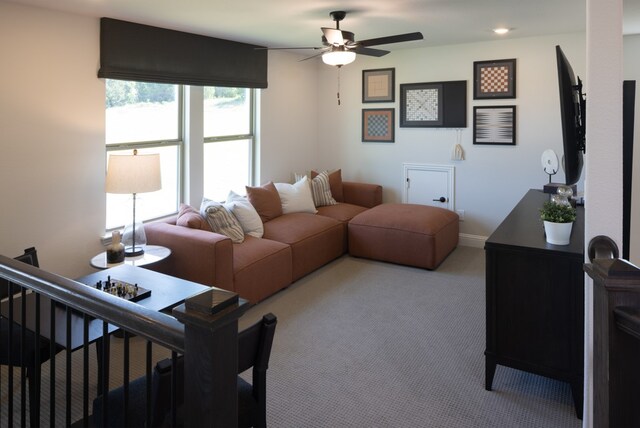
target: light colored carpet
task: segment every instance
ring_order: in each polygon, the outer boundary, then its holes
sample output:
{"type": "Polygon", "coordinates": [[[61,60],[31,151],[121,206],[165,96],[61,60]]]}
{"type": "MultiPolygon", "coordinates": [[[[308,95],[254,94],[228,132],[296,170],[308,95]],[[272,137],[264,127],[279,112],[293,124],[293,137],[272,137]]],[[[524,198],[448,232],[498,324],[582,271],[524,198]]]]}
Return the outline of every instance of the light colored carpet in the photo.
{"type": "Polygon", "coordinates": [[[243,318],[243,323],[251,322],[272,311],[278,320],[268,377],[268,423],[273,427],[576,427],[582,425],[576,417],[568,384],[504,367],[498,366],[492,392],[484,390],[485,303],[484,250],[460,246],[436,271],[431,271],[354,258],[346,256],[306,277],[251,309],[243,318]]]}
{"type": "MultiPolygon", "coordinates": [[[[267,379],[268,425],[275,427],[578,427],[568,384],[499,366],[491,393],[484,389],[485,307],[484,250],[459,246],[435,272],[345,256],[311,274],[252,308],[241,320],[241,328],[271,311],[279,318],[267,379]]],[[[132,378],[144,373],[144,341],[133,339],[132,378]]],[[[122,339],[112,338],[111,373],[120,373],[122,339]]],[[[73,421],[81,417],[81,385],[78,377],[73,386],[73,421]]],[[[2,368],[1,424],[6,427],[6,367],[2,368]]],[[[58,426],[64,426],[64,388],[61,384],[57,392],[58,426]]],[[[95,394],[95,351],[91,349],[91,399],[95,394]]],[[[63,353],[56,358],[57,372],[64,370],[65,358],[63,353]]],[[[154,360],[163,358],[169,353],[155,345],[154,360]]],[[[48,362],[43,367],[43,388],[48,388],[48,362]]],[[[74,368],[81,367],[81,352],[73,354],[74,368]]],[[[43,402],[43,423],[48,424],[48,403],[43,402]]],[[[111,383],[114,387],[121,381],[118,374],[111,383]]]]}

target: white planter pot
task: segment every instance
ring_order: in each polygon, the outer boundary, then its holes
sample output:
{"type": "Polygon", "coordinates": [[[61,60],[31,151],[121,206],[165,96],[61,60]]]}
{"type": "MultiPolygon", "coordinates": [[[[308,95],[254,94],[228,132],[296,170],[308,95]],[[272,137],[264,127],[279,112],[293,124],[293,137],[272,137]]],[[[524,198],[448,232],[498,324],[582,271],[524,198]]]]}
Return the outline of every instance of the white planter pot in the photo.
{"type": "Polygon", "coordinates": [[[546,237],[546,241],[551,244],[558,245],[568,245],[570,242],[570,237],[572,229],[573,222],[567,223],[556,223],[544,221],[544,225],[546,237]]]}

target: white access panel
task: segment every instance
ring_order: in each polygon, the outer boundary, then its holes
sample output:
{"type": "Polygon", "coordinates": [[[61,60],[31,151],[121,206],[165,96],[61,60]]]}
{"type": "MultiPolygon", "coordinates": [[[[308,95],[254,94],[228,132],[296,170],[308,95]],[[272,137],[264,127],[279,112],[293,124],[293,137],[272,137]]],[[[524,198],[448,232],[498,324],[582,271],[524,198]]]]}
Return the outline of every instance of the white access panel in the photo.
{"type": "Polygon", "coordinates": [[[406,203],[427,205],[445,208],[451,210],[455,210],[454,177],[454,171],[455,167],[450,165],[438,165],[403,163],[404,173],[404,187],[403,202],[406,203]]]}

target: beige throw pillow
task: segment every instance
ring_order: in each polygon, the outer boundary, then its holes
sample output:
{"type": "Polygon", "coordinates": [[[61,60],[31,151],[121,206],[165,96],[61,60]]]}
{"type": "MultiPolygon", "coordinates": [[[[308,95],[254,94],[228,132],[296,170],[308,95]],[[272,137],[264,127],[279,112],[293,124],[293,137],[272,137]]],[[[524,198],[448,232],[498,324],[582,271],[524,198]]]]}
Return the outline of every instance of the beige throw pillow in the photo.
{"type": "MultiPolygon", "coordinates": [[[[337,202],[332,195],[328,171],[324,171],[319,174],[312,174],[315,176],[311,181],[312,198],[316,207],[331,205],[336,205],[337,202]]],[[[296,181],[300,175],[296,173],[296,181]]]]}
{"type": "Polygon", "coordinates": [[[208,222],[213,232],[225,235],[231,239],[233,243],[242,243],[244,240],[244,233],[241,225],[231,212],[221,203],[209,200],[205,198],[202,203],[200,209],[201,214],[208,222]]]}

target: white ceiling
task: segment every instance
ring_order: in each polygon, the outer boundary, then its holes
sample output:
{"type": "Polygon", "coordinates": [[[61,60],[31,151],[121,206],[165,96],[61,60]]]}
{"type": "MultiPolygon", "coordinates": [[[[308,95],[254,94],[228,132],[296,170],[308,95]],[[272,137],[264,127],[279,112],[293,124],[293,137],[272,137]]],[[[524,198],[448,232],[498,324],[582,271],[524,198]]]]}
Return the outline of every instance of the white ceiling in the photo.
{"type": "MultiPolygon", "coordinates": [[[[0,0],[97,17],[108,17],[271,47],[320,46],[320,27],[335,27],[328,13],[334,10],[346,10],[348,14],[340,29],[354,32],[357,40],[421,31],[425,40],[385,46],[389,49],[424,46],[434,46],[492,40],[501,37],[517,38],[549,34],[580,32],[585,30],[585,19],[586,0],[319,0],[63,0],[0,0]],[[506,36],[497,36],[490,30],[498,25],[514,29],[506,36]]],[[[625,0],[624,34],[640,33],[640,0],[625,0]]]]}

